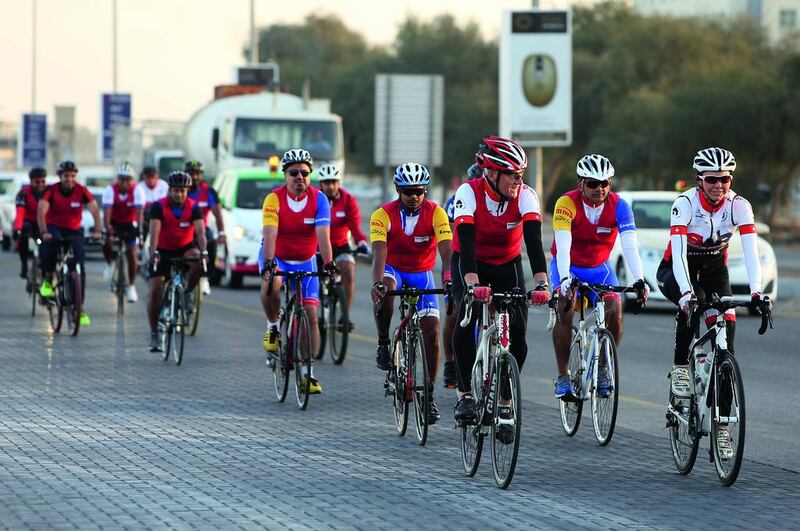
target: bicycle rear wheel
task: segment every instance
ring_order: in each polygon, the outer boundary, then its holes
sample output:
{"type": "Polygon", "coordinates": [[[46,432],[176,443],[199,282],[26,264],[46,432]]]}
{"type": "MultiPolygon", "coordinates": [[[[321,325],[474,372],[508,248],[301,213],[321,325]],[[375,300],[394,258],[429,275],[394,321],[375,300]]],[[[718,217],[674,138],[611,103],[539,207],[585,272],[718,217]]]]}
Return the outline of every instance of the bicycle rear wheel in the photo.
{"type": "Polygon", "coordinates": [[[188,332],[190,336],[194,336],[196,334],[199,323],[199,319],[203,296],[199,281],[193,290],[194,304],[194,309],[189,320],[188,327],[188,332]]]}
{"type": "Polygon", "coordinates": [[[348,342],[350,323],[346,297],[343,287],[338,283],[329,295],[329,323],[328,327],[329,331],[328,336],[330,347],[331,356],[334,364],[342,364],[345,358],[348,342]]]}
{"type": "Polygon", "coordinates": [[[416,432],[419,445],[423,445],[427,442],[428,428],[428,420],[430,412],[430,392],[428,368],[425,349],[420,329],[414,329],[409,336],[408,353],[408,386],[413,390],[412,397],[414,407],[416,432]]]}
{"type": "Polygon", "coordinates": [[[574,335],[570,347],[570,353],[568,363],[569,372],[572,380],[572,384],[576,396],[568,400],[559,399],[559,407],[562,426],[565,432],[569,437],[574,436],[579,427],[581,418],[583,403],[582,397],[583,365],[582,343],[579,336],[576,331],[573,331],[574,335]]]}
{"type": "Polygon", "coordinates": [[[591,396],[592,417],[594,430],[597,441],[602,446],[608,445],[614,432],[618,408],[619,382],[618,377],[618,362],[616,344],[610,332],[606,330],[598,330],[598,360],[606,360],[611,388],[607,397],[600,396],[597,387],[597,380],[598,374],[593,375],[595,384],[591,396]]]}
{"type": "Polygon", "coordinates": [[[158,330],[159,336],[159,344],[161,348],[163,362],[169,360],[171,351],[172,333],[171,301],[173,296],[171,284],[168,284],[166,288],[167,290],[163,296],[159,312],[158,330]]]}
{"type": "Polygon", "coordinates": [[[481,458],[484,439],[484,428],[482,420],[484,410],[483,405],[484,390],[483,385],[484,372],[482,361],[479,359],[473,367],[472,376],[472,390],[474,398],[479,405],[479,418],[475,424],[462,424],[461,429],[460,443],[462,459],[462,463],[465,473],[469,477],[473,477],[477,472],[481,458]]]}
{"type": "Polygon", "coordinates": [[[79,274],[76,270],[72,270],[67,273],[64,293],[66,300],[65,308],[67,319],[68,331],[73,337],[78,334],[80,327],[80,319],[82,307],[82,298],[81,279],[79,274]]]}
{"type": "Polygon", "coordinates": [[[54,295],[47,300],[50,323],[54,333],[59,333],[63,323],[64,307],[63,284],[59,281],[57,281],[54,286],[54,295]]]}
{"type": "Polygon", "coordinates": [[[494,476],[497,486],[502,489],[506,489],[510,484],[513,477],[518,456],[521,432],[521,403],[519,369],[516,360],[510,355],[503,355],[497,362],[495,376],[495,392],[493,408],[493,419],[490,436],[492,443],[492,461],[494,476]],[[500,402],[503,397],[508,401],[507,405],[500,402]]]}
{"type": "Polygon", "coordinates": [[[40,286],[40,280],[41,274],[37,257],[35,253],[31,257],[29,266],[27,282],[29,291],[31,298],[31,317],[35,317],[36,309],[39,297],[38,293],[40,286]]]}
{"type": "Polygon", "coordinates": [[[389,373],[387,373],[387,378],[394,381],[389,381],[389,385],[393,386],[392,391],[394,418],[399,437],[405,435],[407,428],[409,408],[409,403],[405,398],[406,369],[402,368],[401,360],[405,358],[404,349],[406,342],[406,335],[404,330],[396,332],[394,343],[392,346],[393,360],[389,373]]]}
{"type": "Polygon", "coordinates": [[[295,393],[297,405],[302,411],[308,407],[311,372],[312,356],[311,348],[310,327],[307,315],[304,310],[300,310],[293,320],[293,335],[292,339],[294,343],[293,347],[295,375],[295,393]]]}
{"type": "Polygon", "coordinates": [[[172,326],[171,330],[172,356],[177,366],[181,365],[184,349],[184,344],[186,323],[185,308],[185,295],[181,288],[176,287],[173,293],[172,308],[172,326]]]}
{"type": "Polygon", "coordinates": [[[695,423],[695,415],[691,398],[676,397],[672,392],[670,385],[669,403],[675,412],[667,411],[667,424],[673,461],[679,473],[685,475],[690,473],[695,463],[698,451],[700,436],[695,423]]]}
{"type": "Polygon", "coordinates": [[[736,480],[739,474],[744,453],[745,443],[745,396],[741,373],[734,355],[727,351],[720,351],[715,361],[714,385],[712,407],[712,419],[711,448],[716,471],[721,483],[726,486],[731,486],[736,480]],[[732,454],[725,455],[724,449],[725,445],[720,445],[719,430],[726,430],[732,454]]]}
{"type": "Polygon", "coordinates": [[[291,342],[288,333],[289,314],[282,312],[280,322],[280,339],[279,354],[277,358],[272,360],[272,372],[274,387],[278,401],[283,402],[287,395],[289,379],[290,361],[292,354],[291,342]]]}
{"type": "Polygon", "coordinates": [[[117,248],[117,256],[115,260],[115,267],[114,284],[117,303],[117,314],[120,316],[124,315],[125,303],[125,293],[127,270],[126,254],[124,248],[117,248]]]}

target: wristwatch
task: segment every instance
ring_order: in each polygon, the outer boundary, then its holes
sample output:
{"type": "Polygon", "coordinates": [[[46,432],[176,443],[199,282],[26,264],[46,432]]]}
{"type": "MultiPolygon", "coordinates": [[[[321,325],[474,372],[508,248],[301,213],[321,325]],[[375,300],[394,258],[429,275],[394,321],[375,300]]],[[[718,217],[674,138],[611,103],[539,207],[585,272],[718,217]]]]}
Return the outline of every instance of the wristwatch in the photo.
{"type": "Polygon", "coordinates": [[[543,280],[539,280],[536,284],[536,289],[541,291],[545,290],[549,290],[549,285],[547,281],[543,280]]]}

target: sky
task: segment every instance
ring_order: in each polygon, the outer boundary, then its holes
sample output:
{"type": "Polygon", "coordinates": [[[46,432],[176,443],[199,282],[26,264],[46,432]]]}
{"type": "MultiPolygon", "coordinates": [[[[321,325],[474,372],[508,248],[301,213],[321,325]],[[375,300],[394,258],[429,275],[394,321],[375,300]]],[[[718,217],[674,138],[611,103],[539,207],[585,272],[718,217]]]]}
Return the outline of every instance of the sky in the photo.
{"type": "MultiPolygon", "coordinates": [[[[185,120],[212,98],[214,85],[232,82],[232,66],[244,63],[241,52],[249,37],[250,0],[117,0],[118,91],[133,93],[133,121],[146,119],[185,120]]],[[[48,114],[48,120],[53,120],[54,105],[75,105],[77,124],[97,129],[99,110],[99,93],[112,91],[112,0],[0,0],[3,28],[0,32],[0,64],[4,73],[0,82],[0,120],[18,121],[21,113],[32,111],[33,3],[37,6],[36,112],[48,114]]],[[[273,23],[299,23],[310,13],[331,13],[340,16],[349,28],[361,32],[371,44],[390,44],[398,26],[410,13],[426,20],[444,13],[454,13],[459,21],[478,20],[487,38],[499,34],[501,11],[508,9],[525,9],[531,7],[531,0],[293,0],[289,2],[255,0],[256,26],[267,26],[273,23]]],[[[564,6],[569,0],[542,0],[541,7],[564,6]]]]}

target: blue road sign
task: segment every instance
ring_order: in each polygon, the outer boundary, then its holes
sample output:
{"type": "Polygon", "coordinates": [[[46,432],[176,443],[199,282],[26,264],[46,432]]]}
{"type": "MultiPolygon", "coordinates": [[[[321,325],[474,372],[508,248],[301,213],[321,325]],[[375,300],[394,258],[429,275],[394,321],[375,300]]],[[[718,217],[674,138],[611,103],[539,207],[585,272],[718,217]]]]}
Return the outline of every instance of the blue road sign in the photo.
{"type": "Polygon", "coordinates": [[[131,120],[131,94],[127,93],[102,93],[100,100],[100,130],[98,135],[97,154],[98,161],[111,161],[113,154],[113,143],[114,129],[117,124],[130,124],[131,120]]]}
{"type": "Polygon", "coordinates": [[[21,167],[46,166],[47,148],[47,116],[44,114],[38,114],[24,113],[20,122],[17,153],[18,155],[18,165],[21,167]]]}

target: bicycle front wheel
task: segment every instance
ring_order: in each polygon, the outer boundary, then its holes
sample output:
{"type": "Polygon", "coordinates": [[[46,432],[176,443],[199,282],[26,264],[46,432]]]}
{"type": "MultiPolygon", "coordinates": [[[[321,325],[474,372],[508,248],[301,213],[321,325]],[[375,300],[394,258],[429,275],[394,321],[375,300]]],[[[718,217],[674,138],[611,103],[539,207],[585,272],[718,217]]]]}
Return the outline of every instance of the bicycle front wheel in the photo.
{"type": "Polygon", "coordinates": [[[185,306],[185,295],[182,289],[176,288],[173,293],[172,306],[172,327],[171,331],[172,355],[176,365],[181,365],[184,349],[184,344],[186,323],[185,306]]]}
{"type": "Polygon", "coordinates": [[[310,327],[307,315],[304,310],[300,310],[293,320],[292,333],[295,375],[295,394],[298,407],[302,410],[306,409],[309,401],[312,358],[310,331],[310,327]]]}
{"type": "Polygon", "coordinates": [[[199,322],[200,311],[202,304],[202,290],[199,281],[193,290],[194,304],[194,310],[189,319],[188,328],[188,332],[190,336],[194,336],[196,334],[199,322]]]}
{"type": "Polygon", "coordinates": [[[741,374],[738,364],[733,354],[727,351],[718,352],[715,362],[715,368],[712,410],[712,424],[711,443],[713,458],[717,474],[722,484],[730,487],[736,480],[739,474],[744,453],[745,443],[745,397],[741,374]]]}
{"type": "Polygon", "coordinates": [[[82,308],[82,298],[81,277],[77,271],[73,270],[68,272],[66,279],[65,290],[64,294],[66,299],[65,307],[69,334],[75,337],[78,333],[80,328],[80,319],[82,308]]]}
{"type": "Polygon", "coordinates": [[[690,473],[695,463],[698,451],[700,436],[695,423],[695,416],[691,398],[683,398],[675,396],[672,392],[670,385],[669,401],[670,407],[667,413],[667,425],[673,461],[679,473],[685,475],[690,473]]]}
{"type": "Polygon", "coordinates": [[[394,418],[399,437],[405,435],[407,428],[409,404],[405,396],[406,369],[401,361],[405,358],[404,349],[406,342],[406,336],[404,330],[395,334],[395,338],[392,347],[393,359],[391,368],[387,375],[389,390],[392,396],[393,402],[394,418]]]}
{"type": "Polygon", "coordinates": [[[117,313],[120,317],[124,314],[125,302],[125,293],[127,269],[126,257],[124,249],[118,249],[115,264],[116,269],[115,274],[115,287],[117,303],[117,313]]]}
{"type": "Polygon", "coordinates": [[[50,323],[54,333],[59,333],[63,322],[64,308],[64,302],[62,284],[58,281],[54,287],[54,293],[53,297],[48,299],[47,302],[50,323]]]}
{"type": "Polygon", "coordinates": [[[288,329],[289,317],[286,312],[282,312],[280,322],[280,339],[279,354],[277,358],[272,360],[272,373],[275,392],[279,402],[283,402],[286,398],[289,383],[290,359],[292,355],[290,346],[291,342],[288,336],[288,329]]]}
{"type": "Polygon", "coordinates": [[[598,360],[599,358],[598,371],[604,359],[608,373],[609,387],[604,390],[598,389],[597,380],[599,374],[594,374],[594,388],[591,395],[592,416],[595,435],[598,442],[602,447],[609,444],[614,432],[618,406],[619,387],[618,372],[618,362],[616,344],[610,332],[606,330],[599,330],[598,341],[598,360]]]}
{"type": "Polygon", "coordinates": [[[462,424],[460,442],[462,459],[462,463],[465,473],[469,477],[473,477],[477,472],[481,458],[484,439],[484,427],[482,422],[484,397],[483,381],[484,375],[483,364],[480,358],[473,367],[472,378],[472,389],[473,395],[480,408],[479,413],[479,418],[475,424],[462,424]]]}
{"type": "Polygon", "coordinates": [[[328,329],[329,330],[328,337],[330,345],[331,356],[334,364],[342,364],[345,358],[348,341],[350,324],[346,297],[342,285],[336,285],[329,297],[329,305],[330,309],[328,329]]]}
{"type": "Polygon", "coordinates": [[[491,426],[492,454],[492,462],[495,481],[499,488],[505,489],[510,485],[515,469],[518,456],[521,432],[521,402],[519,369],[516,361],[512,355],[504,355],[496,361],[493,413],[493,421],[491,426]]]}
{"type": "Polygon", "coordinates": [[[430,412],[430,392],[428,368],[425,349],[420,329],[414,329],[409,337],[408,351],[409,355],[407,364],[409,377],[408,382],[409,388],[413,390],[412,398],[415,412],[415,427],[419,445],[423,445],[427,442],[428,428],[428,420],[430,412]]]}
{"type": "Polygon", "coordinates": [[[38,292],[40,285],[40,275],[41,275],[37,258],[35,252],[31,258],[28,273],[28,277],[27,282],[29,291],[31,298],[31,317],[35,317],[36,309],[38,300],[38,292]]]}
{"type": "Polygon", "coordinates": [[[574,331],[573,338],[570,347],[570,351],[568,363],[568,367],[575,395],[567,400],[563,399],[559,400],[559,407],[562,426],[566,434],[571,437],[575,435],[579,427],[581,418],[583,404],[582,395],[583,367],[582,348],[582,343],[578,334],[574,331]]]}

